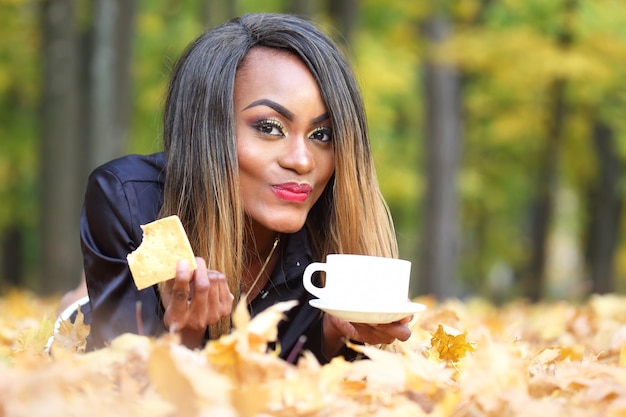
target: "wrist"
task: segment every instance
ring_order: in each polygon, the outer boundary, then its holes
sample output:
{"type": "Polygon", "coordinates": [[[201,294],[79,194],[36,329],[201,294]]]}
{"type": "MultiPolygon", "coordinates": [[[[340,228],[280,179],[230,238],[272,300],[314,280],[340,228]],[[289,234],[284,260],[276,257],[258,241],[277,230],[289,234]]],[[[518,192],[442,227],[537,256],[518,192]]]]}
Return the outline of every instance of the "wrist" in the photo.
{"type": "Polygon", "coordinates": [[[346,337],[334,323],[330,317],[325,312],[322,321],[323,342],[322,351],[323,355],[328,359],[334,358],[344,345],[345,345],[346,337]]]}

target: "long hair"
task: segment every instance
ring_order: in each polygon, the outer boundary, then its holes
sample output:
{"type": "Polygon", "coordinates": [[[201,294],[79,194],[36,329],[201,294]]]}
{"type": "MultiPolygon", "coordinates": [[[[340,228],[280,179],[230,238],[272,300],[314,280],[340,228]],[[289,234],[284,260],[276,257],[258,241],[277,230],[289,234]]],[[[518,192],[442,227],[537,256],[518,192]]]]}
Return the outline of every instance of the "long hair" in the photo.
{"type": "MultiPolygon", "coordinates": [[[[205,32],[188,47],[177,63],[168,89],[164,114],[164,147],[167,163],[162,216],[178,214],[184,225],[195,253],[205,259],[209,268],[219,270],[227,276],[231,292],[239,299],[241,278],[244,266],[244,240],[245,216],[238,185],[238,167],[233,96],[236,71],[249,50],[256,46],[274,48],[294,54],[302,60],[316,79],[332,123],[335,160],[335,172],[322,195],[310,212],[306,224],[315,257],[322,260],[328,253],[353,253],[397,257],[398,250],[392,221],[379,189],[369,143],[365,113],[360,92],[347,60],[331,39],[310,22],[294,16],[278,14],[248,14],[205,32]]],[[[229,317],[210,328],[211,337],[216,337],[231,330],[229,317]]]]}

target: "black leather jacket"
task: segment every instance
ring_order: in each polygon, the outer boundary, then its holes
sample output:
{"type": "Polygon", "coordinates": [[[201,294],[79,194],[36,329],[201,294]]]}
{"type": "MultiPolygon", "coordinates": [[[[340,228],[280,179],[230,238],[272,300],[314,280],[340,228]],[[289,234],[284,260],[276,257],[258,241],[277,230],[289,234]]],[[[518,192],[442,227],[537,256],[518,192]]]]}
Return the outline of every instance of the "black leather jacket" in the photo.
{"type": "MultiPolygon", "coordinates": [[[[111,161],[96,169],[89,177],[81,218],[80,231],[86,279],[91,310],[91,332],[88,339],[88,349],[95,349],[103,346],[120,334],[127,332],[138,333],[136,308],[140,301],[142,329],[144,335],[157,336],[164,332],[163,317],[164,313],[156,286],[139,291],[133,282],[126,260],[126,255],[138,247],[142,239],[141,225],[156,220],[163,200],[164,171],[165,161],[163,152],[151,155],[130,155],[111,161]]],[[[249,302],[249,310],[253,315],[280,301],[297,299],[300,303],[286,314],[287,318],[278,324],[278,341],[281,347],[280,357],[287,358],[294,350],[299,350],[298,340],[303,334],[307,340],[302,348],[313,352],[322,363],[329,360],[322,355],[322,315],[320,311],[310,306],[308,301],[311,297],[302,285],[302,276],[304,269],[313,259],[305,229],[285,237],[280,261],[272,273],[270,281],[257,297],[249,302]]],[[[340,354],[352,359],[355,353],[345,348],[340,354]]]]}

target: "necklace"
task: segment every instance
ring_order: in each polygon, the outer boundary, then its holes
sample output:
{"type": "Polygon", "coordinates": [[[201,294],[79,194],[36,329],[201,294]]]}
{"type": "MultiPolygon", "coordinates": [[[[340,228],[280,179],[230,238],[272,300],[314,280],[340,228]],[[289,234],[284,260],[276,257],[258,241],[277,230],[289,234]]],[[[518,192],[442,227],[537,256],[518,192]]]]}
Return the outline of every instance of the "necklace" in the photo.
{"type": "Polygon", "coordinates": [[[274,243],[259,272],[254,280],[245,296],[247,298],[252,291],[262,275],[274,252],[280,241],[280,235],[278,235],[275,239],[274,243]]]}

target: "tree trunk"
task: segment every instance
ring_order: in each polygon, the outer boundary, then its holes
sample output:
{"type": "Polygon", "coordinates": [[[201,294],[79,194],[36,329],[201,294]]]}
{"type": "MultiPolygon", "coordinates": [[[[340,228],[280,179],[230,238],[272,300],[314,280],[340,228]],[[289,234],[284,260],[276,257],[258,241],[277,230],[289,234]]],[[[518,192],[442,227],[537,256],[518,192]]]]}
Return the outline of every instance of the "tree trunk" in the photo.
{"type": "Polygon", "coordinates": [[[42,2],[43,52],[43,74],[41,128],[40,195],[41,281],[40,290],[44,293],[51,293],[68,288],[74,284],[79,276],[81,260],[78,235],[78,220],[80,204],[77,192],[77,178],[79,159],[78,149],[79,87],[76,81],[78,77],[78,63],[73,4],[73,0],[47,0],[42,2]]]}
{"type": "MultiPolygon", "coordinates": [[[[566,81],[561,79],[555,79],[547,96],[549,98],[547,112],[548,116],[545,147],[542,154],[538,171],[536,196],[531,208],[529,249],[530,257],[527,269],[524,274],[524,280],[522,284],[522,294],[532,301],[538,301],[542,296],[545,283],[545,275],[547,251],[547,242],[552,221],[554,201],[557,187],[558,162],[563,139],[566,110],[566,101],[565,97],[566,81]]],[[[572,16],[576,9],[577,0],[563,0],[563,27],[557,40],[558,44],[564,49],[570,48],[573,39],[573,33],[571,28],[572,16]]]]}
{"type": "Polygon", "coordinates": [[[93,31],[91,38],[92,54],[89,58],[88,101],[89,117],[88,134],[86,148],[87,154],[86,163],[83,172],[88,173],[97,166],[125,153],[128,134],[131,92],[131,77],[130,68],[136,7],[136,0],[96,0],[94,4],[93,31]]]}
{"type": "Polygon", "coordinates": [[[211,28],[219,25],[237,16],[237,0],[204,0],[201,4],[201,13],[203,20],[204,27],[211,28]]]}
{"type": "Polygon", "coordinates": [[[553,85],[551,95],[552,101],[551,118],[547,132],[546,145],[541,156],[541,162],[538,170],[537,191],[531,210],[530,239],[530,259],[523,286],[523,295],[533,301],[541,300],[545,283],[545,273],[547,254],[547,243],[553,216],[554,202],[557,189],[557,179],[558,165],[562,139],[565,108],[564,97],[565,81],[557,80],[553,85]]]}
{"type": "MultiPolygon", "coordinates": [[[[459,237],[458,220],[458,192],[456,184],[461,145],[460,118],[459,76],[453,68],[436,62],[426,62],[424,68],[426,99],[426,115],[425,122],[426,178],[425,203],[419,274],[418,294],[433,294],[439,298],[451,297],[455,291],[453,287],[457,272],[457,257],[459,237]]],[[[429,42],[435,45],[445,40],[449,33],[449,27],[442,16],[434,16],[424,23],[423,29],[429,42]]]]}
{"type": "Polygon", "coordinates": [[[86,178],[93,168],[124,153],[128,134],[131,92],[131,77],[130,68],[133,32],[137,0],[96,0],[93,4],[92,30],[85,36],[79,36],[74,21],[74,2],[70,0],[47,0],[43,2],[44,52],[44,69],[42,123],[41,220],[42,292],[64,291],[75,286],[79,279],[82,262],[80,251],[78,225],[86,178]]]}
{"type": "Polygon", "coordinates": [[[592,185],[589,195],[589,218],[586,243],[587,262],[590,279],[595,293],[606,293],[614,291],[614,259],[621,228],[621,214],[623,203],[623,199],[620,192],[620,181],[622,169],[622,165],[616,150],[614,133],[608,126],[596,122],[593,132],[593,142],[597,158],[598,174],[598,181],[592,185]]]}
{"type": "Polygon", "coordinates": [[[11,225],[6,228],[2,237],[2,264],[2,273],[0,281],[0,290],[3,286],[10,287],[19,287],[24,285],[23,278],[24,278],[23,263],[23,229],[17,224],[11,225]]]}
{"type": "Polygon", "coordinates": [[[339,31],[342,36],[337,41],[349,49],[358,15],[358,0],[330,0],[328,4],[328,11],[331,19],[339,31]]]}
{"type": "Polygon", "coordinates": [[[317,2],[312,1],[308,0],[294,0],[292,1],[286,1],[286,12],[289,13],[306,18],[312,17],[316,10],[317,2]]]}

